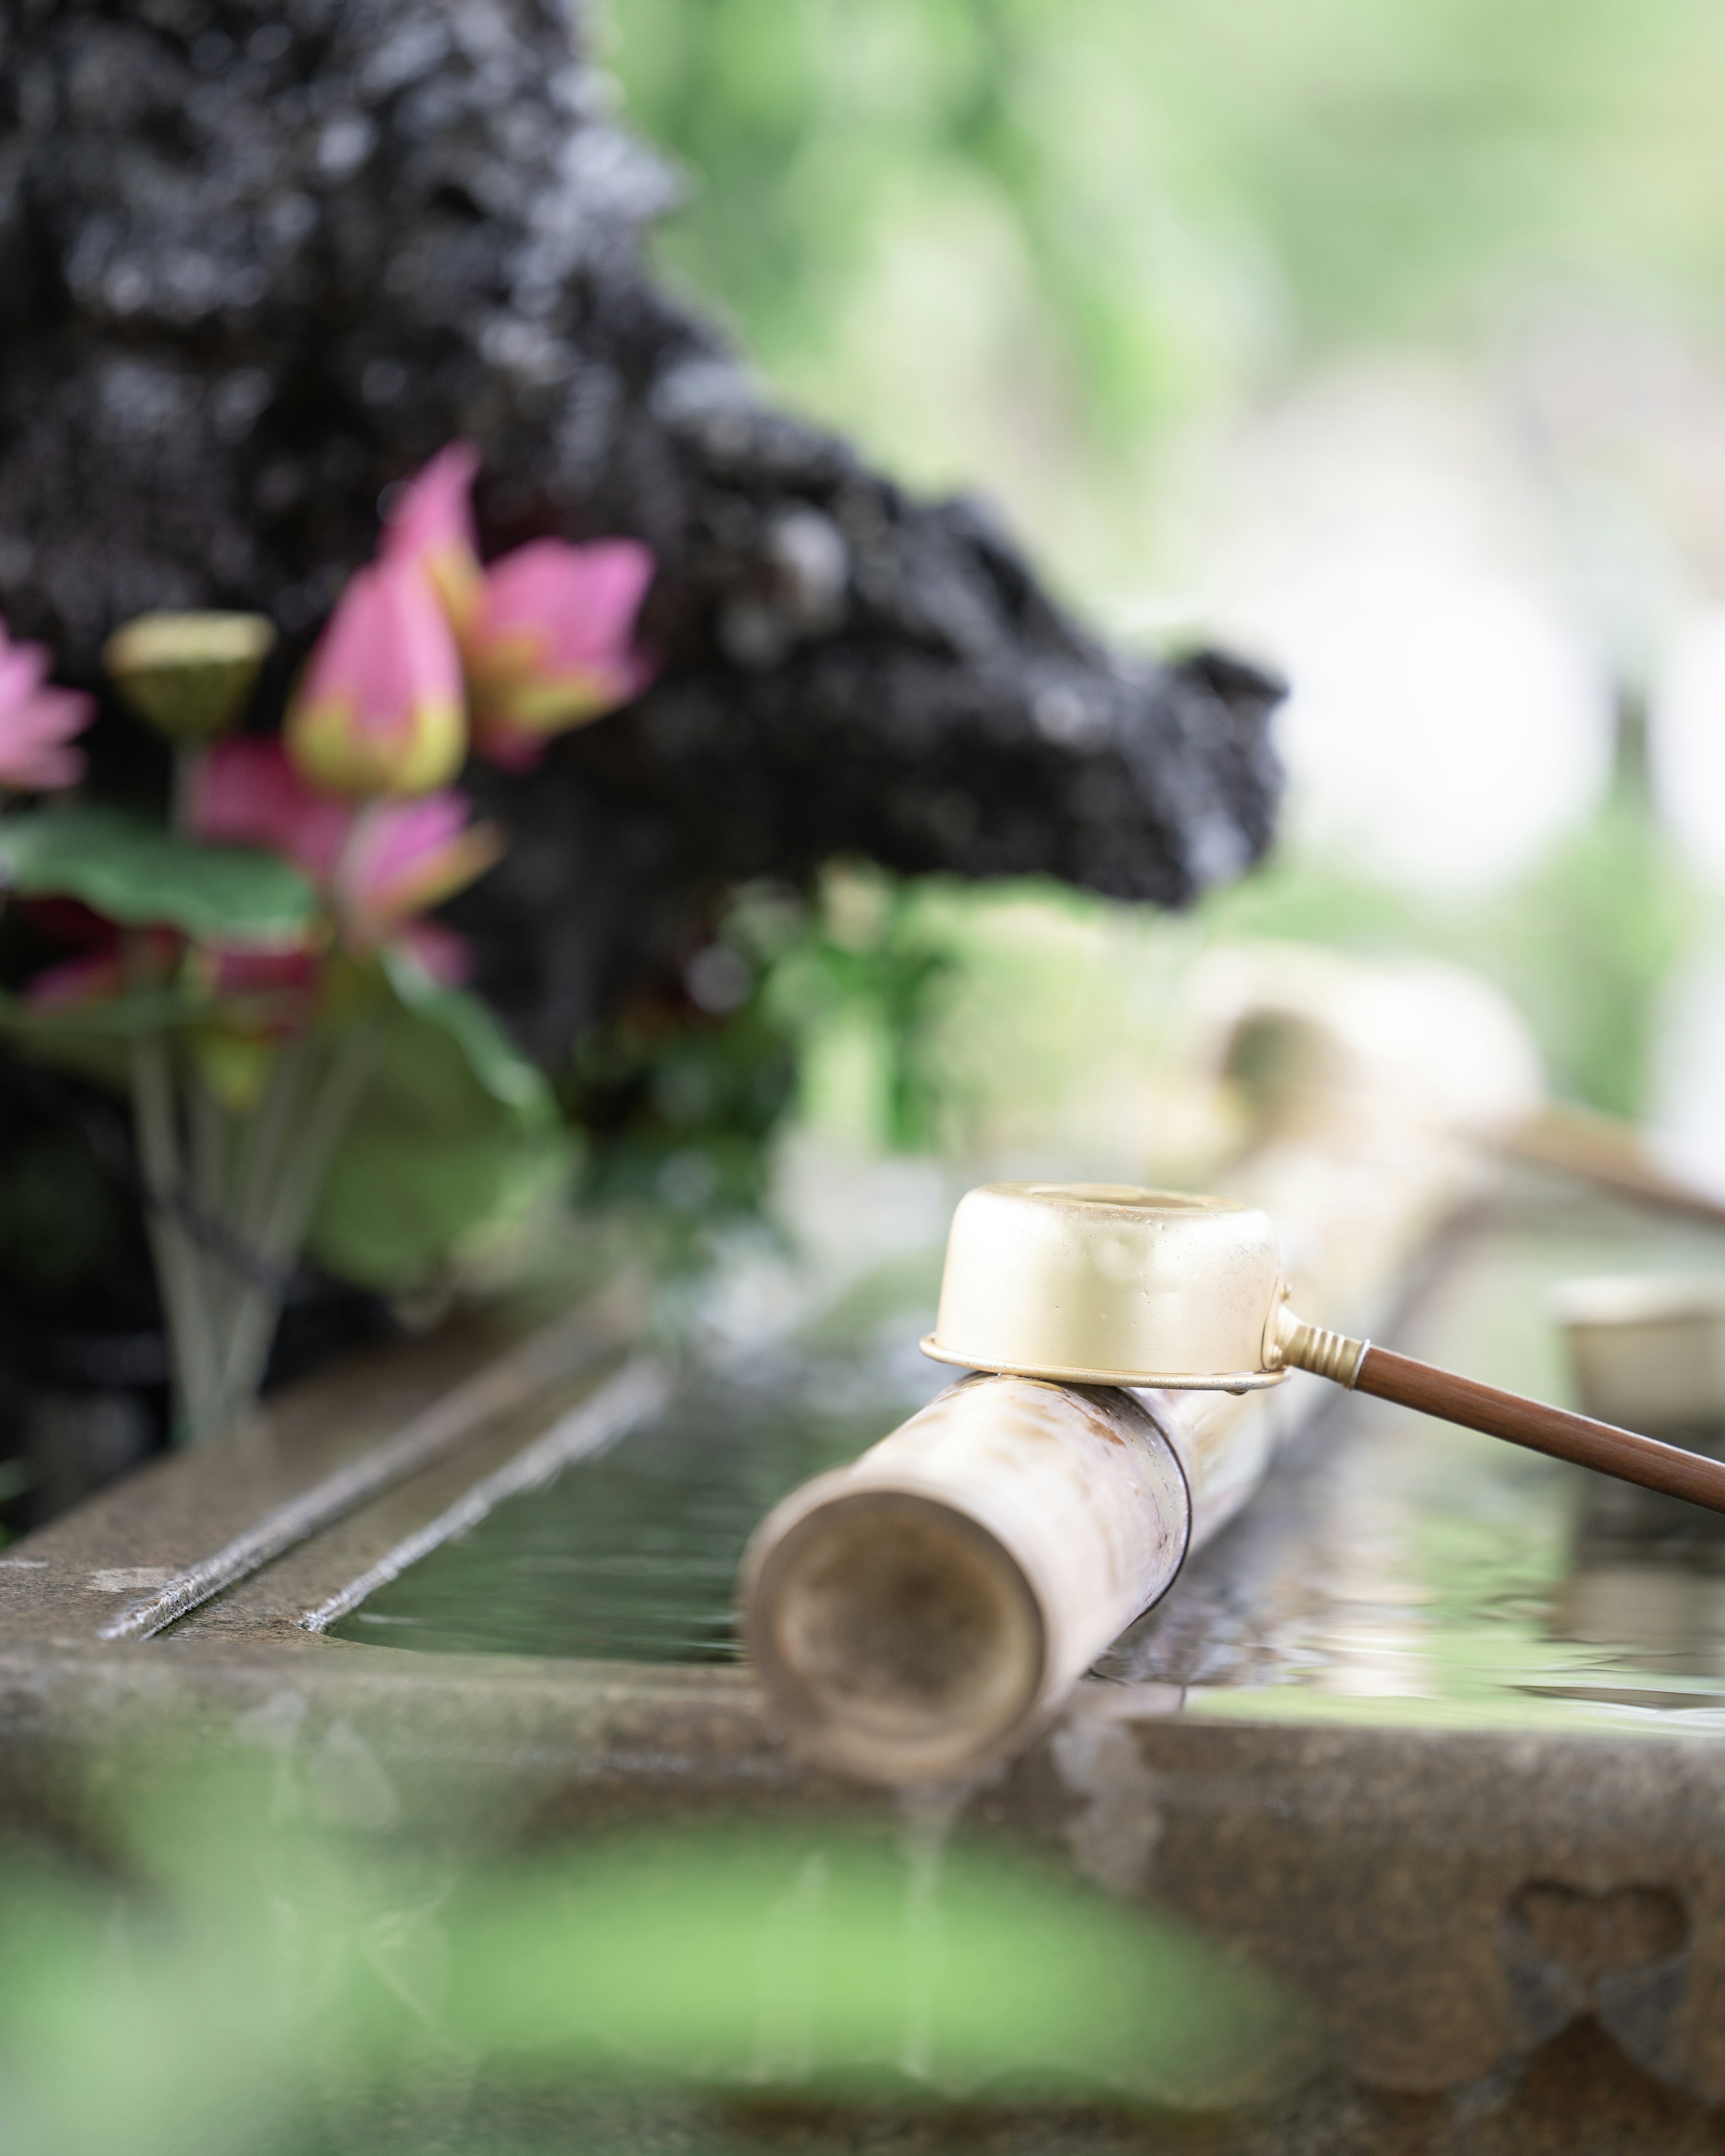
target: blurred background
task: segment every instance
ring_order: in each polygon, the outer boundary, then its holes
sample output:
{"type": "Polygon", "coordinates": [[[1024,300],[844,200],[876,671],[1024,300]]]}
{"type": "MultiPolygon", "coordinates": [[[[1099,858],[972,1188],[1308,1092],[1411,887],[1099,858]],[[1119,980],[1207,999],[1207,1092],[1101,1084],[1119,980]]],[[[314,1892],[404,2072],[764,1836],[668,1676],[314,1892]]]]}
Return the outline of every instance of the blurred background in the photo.
{"type": "MultiPolygon", "coordinates": [[[[1079,614],[1150,652],[1214,641],[1285,673],[1292,690],[1276,721],[1291,796],[1268,865],[1178,919],[1035,885],[982,887],[838,864],[811,902],[749,889],[686,971],[696,1024],[633,1010],[592,1029],[553,1079],[566,1118],[450,1269],[458,1285],[506,1280],[547,1224],[602,1276],[616,1248],[593,1224],[610,1205],[667,1259],[706,1259],[700,1316],[750,1351],[830,1278],[898,1249],[937,1254],[955,1188],[978,1168],[1186,1179],[1227,1152],[1226,1098],[1180,1060],[1195,963],[1211,947],[1269,938],[1461,963],[1499,985],[1527,1019],[1555,1099],[1645,1123],[1668,1163],[1725,1194],[1725,191],[1717,183],[1725,13],[1706,0],[608,0],[599,29],[624,116],[681,168],[685,197],[654,242],[663,271],[726,322],[771,389],[920,490],[987,494],[1079,614]],[[775,1207],[822,1265],[760,1256],[757,1212],[775,1207]],[[586,1210],[566,1217],[572,1161],[586,1210]]],[[[834,1858],[829,1967],[847,1972],[829,2030],[805,2002],[826,1859],[786,1840],[757,1861],[682,1829],[638,1861],[652,1895],[613,1894],[608,1856],[572,1859],[568,1876],[481,1880],[463,1902],[438,1867],[390,1875],[364,1746],[311,1785],[364,1800],[311,1823],[378,1839],[266,1871],[242,1847],[166,1958],[161,1935],[0,1862],[0,1925],[14,1942],[0,2001],[41,2063],[32,2147],[228,2148],[270,2110],[294,2151],[451,2148],[487,2098],[477,2059],[509,2015],[532,2033],[534,1999],[594,1999],[595,2036],[543,2038],[572,2071],[710,2081],[726,2061],[745,2098],[774,2078],[958,2092],[1028,2060],[1057,2092],[1213,2103],[1234,2090],[1230,2051],[1193,2094],[1192,2030],[1270,2051],[1291,2009],[1180,1932],[1115,1917],[1029,1872],[951,1870],[941,1917],[1000,1980],[910,1979],[874,1843],[834,1858]],[[348,1972],[260,2066],[254,1999],[287,1968],[348,1972]],[[336,2038],[377,2062],[377,2116],[302,2119],[336,2038]],[[1146,2001],[1116,2057],[1114,2025],[1065,2031],[1055,2003],[1146,2001]],[[432,2077],[420,2059],[444,1969],[456,1972],[432,2077]],[[220,2066],[198,2138],[174,2092],[220,2066]],[[686,1985],[666,1989],[661,1936],[696,1941],[686,1985]],[[86,2071],[93,1999],[117,2068],[86,2071]]],[[[82,1292],[67,1158],[18,1150],[0,1163],[0,1272],[82,1292]]],[[[597,2121],[587,2146],[756,2148],[747,2109],[646,2130],[597,2121]]],[[[347,1254],[391,1324],[434,1324],[454,1290],[347,1254]]],[[[0,1474],[8,1527],[73,1502],[21,1439],[0,1474]]],[[[932,1385],[903,1312],[932,1280],[844,1321],[932,1385]]],[[[277,1780],[251,1815],[280,1826],[289,1784],[272,1704],[246,1735],[277,1780]]],[[[1408,1512],[1452,1585],[1461,1563],[1422,1487],[1408,1512]]],[[[644,1474],[625,1549],[667,1510],[644,1474]]],[[[105,1477],[143,1446],[123,1414],[105,1477]]],[[[475,1599],[539,1614],[485,1575],[475,1599]]],[[[729,1625],[726,1544],[711,1621],[729,1625]]],[[[811,2146],[794,2114],[763,2142],[811,2146]]],[[[767,1499],[740,1482],[744,1531],[767,1499]]],[[[1533,1537],[1509,1512],[1517,1563],[1533,1537]]]]}
{"type": "MultiPolygon", "coordinates": [[[[811,901],[783,884],[742,890],[670,998],[639,998],[589,1029],[549,1074],[562,1111],[556,1132],[477,1130],[482,1204],[459,1174],[424,1250],[381,1248],[374,1186],[364,1183],[313,1255],[344,1286],[290,1308],[275,1379],[375,1332],[424,1324],[542,1260],[614,1270],[604,1218],[740,1304],[761,1290],[747,1249],[819,1245],[842,1274],[894,1250],[937,1247],[956,1190],[981,1173],[1072,1173],[1201,1186],[1230,1151],[1229,1086],[1193,1067],[1191,986],[1212,946],[1292,942],[1466,965],[1507,991],[1535,1037],[1553,1100],[1645,1123],[1668,1165],[1725,1192],[1725,222],[1713,182],[1725,20],[1701,1],[1527,0],[1511,13],[1463,0],[1265,0],[1250,18],[1183,0],[603,0],[592,23],[617,109],[680,174],[683,200],[652,236],[661,272],[728,326],[768,388],[917,490],[988,496],[1076,613],[1128,646],[1173,655],[1209,640],[1281,671],[1291,690],[1275,722],[1290,796],[1269,863],[1179,918],[1027,882],[987,887],[838,862],[811,901]]],[[[0,1155],[0,1280],[29,1312],[84,1301],[100,1267],[146,1279],[132,1215],[85,1146],[24,1132],[0,1155]]],[[[0,1523],[23,1525],[75,1496],[41,1471],[0,1466],[0,1523]]],[[[113,1458],[162,1435],[131,1403],[113,1458]]],[[[148,1328],[129,1302],[108,1329],[148,1328]]]]}
{"type": "Polygon", "coordinates": [[[1463,0],[1272,0],[1250,13],[1168,0],[611,0],[608,52],[628,117],[683,164],[688,198],[659,235],[661,265],[727,320],[773,388],[921,487],[993,496],[1057,588],[1119,636],[1159,649],[1212,636],[1286,671],[1294,690],[1277,723],[1291,795],[1273,865],[1188,923],[1149,924],[1088,901],[835,881],[817,953],[801,942],[768,990],[799,1034],[801,1116],[859,1146],[948,1145],[974,1157],[1111,1126],[1118,1142],[1153,1111],[1124,1077],[1158,976],[1214,936],[1269,935],[1461,959],[1506,987],[1535,1029],[1557,1097],[1650,1122],[1671,1163],[1725,1189],[1725,1114],[1713,1077],[1725,1045],[1725,379],[1718,353],[1725,234],[1713,180],[1725,18],[1699,0],[1629,10],[1596,0],[1535,0],[1509,12],[1463,0]]]}

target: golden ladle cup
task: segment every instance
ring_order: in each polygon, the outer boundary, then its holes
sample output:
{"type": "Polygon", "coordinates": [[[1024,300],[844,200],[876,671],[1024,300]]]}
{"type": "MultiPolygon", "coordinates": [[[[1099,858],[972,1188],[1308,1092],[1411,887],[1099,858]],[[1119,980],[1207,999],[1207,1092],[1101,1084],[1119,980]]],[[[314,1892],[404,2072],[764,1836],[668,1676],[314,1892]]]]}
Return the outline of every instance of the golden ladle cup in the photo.
{"type": "Polygon", "coordinates": [[[965,1368],[1058,1381],[1142,1389],[1244,1390],[1275,1384],[1295,1369],[1725,1513],[1725,1463],[1463,1377],[1307,1322],[1290,1310],[1274,1229],[1261,1210],[1213,1199],[1106,1184],[995,1183],[973,1188],[960,1201],[950,1234],[936,1330],[922,1345],[932,1358],[965,1368]]]}

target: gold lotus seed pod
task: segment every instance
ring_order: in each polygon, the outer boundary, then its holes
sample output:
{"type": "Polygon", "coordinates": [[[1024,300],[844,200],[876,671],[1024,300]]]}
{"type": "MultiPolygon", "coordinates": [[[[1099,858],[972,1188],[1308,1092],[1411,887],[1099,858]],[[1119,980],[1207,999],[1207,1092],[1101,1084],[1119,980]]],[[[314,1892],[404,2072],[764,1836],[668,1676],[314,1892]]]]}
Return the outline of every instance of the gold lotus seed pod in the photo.
{"type": "Polygon", "coordinates": [[[203,611],[140,615],[114,634],[103,649],[104,666],[126,700],[138,714],[175,743],[192,747],[216,738],[241,716],[276,633],[267,618],[249,613],[203,611]]]}

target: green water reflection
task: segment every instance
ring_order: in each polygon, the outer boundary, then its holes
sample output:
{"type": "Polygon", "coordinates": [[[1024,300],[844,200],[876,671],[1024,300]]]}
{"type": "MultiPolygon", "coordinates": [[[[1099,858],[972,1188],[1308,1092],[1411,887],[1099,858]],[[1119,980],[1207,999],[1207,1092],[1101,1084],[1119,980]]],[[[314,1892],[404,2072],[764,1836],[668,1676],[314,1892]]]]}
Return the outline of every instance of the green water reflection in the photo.
{"type": "MultiPolygon", "coordinates": [[[[1185,1711],[1257,1718],[1597,1728],[1708,1736],[1725,1734],[1725,1520],[1372,1400],[1354,1399],[1343,1411],[1322,1457],[1304,1469],[1305,1488],[1276,1494],[1218,1555],[1233,1573],[1233,1632],[1223,1654],[1187,1688],[1185,1711]]],[[[1564,1277],[1609,1271],[1720,1270],[1725,1250],[1718,1236],[1595,1213],[1550,1225],[1507,1225],[1476,1240],[1399,1332],[1397,1344],[1496,1383],[1564,1402],[1573,1398],[1560,1339],[1546,1317],[1550,1288],[1564,1277]]],[[[1112,1662],[1114,1675],[1163,1677],[1171,1612],[1148,1620],[1112,1662]]],[[[1687,1438],[1713,1450],[1725,1433],[1696,1430],[1687,1438]]]]}
{"type": "Polygon", "coordinates": [[[746,1357],[694,1363],[667,1409],[606,1455],[568,1471],[550,1486],[501,1504],[467,1535],[434,1550],[331,1630],[341,1639],[440,1652],[488,1652],[696,1663],[737,1656],[731,1612],[737,1566],[750,1532],[773,1503],[809,1476],[854,1458],[938,1391],[950,1376],[917,1352],[932,1286],[919,1274],[906,1282],[884,1315],[871,1296],[817,1329],[746,1357]]]}

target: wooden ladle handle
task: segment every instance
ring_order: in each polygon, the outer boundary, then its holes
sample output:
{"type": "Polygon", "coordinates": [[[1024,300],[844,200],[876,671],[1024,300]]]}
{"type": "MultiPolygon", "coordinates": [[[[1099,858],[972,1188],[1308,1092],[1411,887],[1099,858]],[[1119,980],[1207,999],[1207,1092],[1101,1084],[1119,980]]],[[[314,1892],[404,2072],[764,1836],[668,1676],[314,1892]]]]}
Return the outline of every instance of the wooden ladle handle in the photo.
{"type": "Polygon", "coordinates": [[[1345,1386],[1725,1514],[1725,1462],[1472,1380],[1371,1344],[1314,1327],[1284,1312],[1280,1321],[1276,1347],[1287,1364],[1323,1376],[1345,1386]]]}
{"type": "Polygon", "coordinates": [[[1370,1344],[1360,1359],[1353,1389],[1725,1514],[1725,1462],[1475,1381],[1370,1344]]]}

